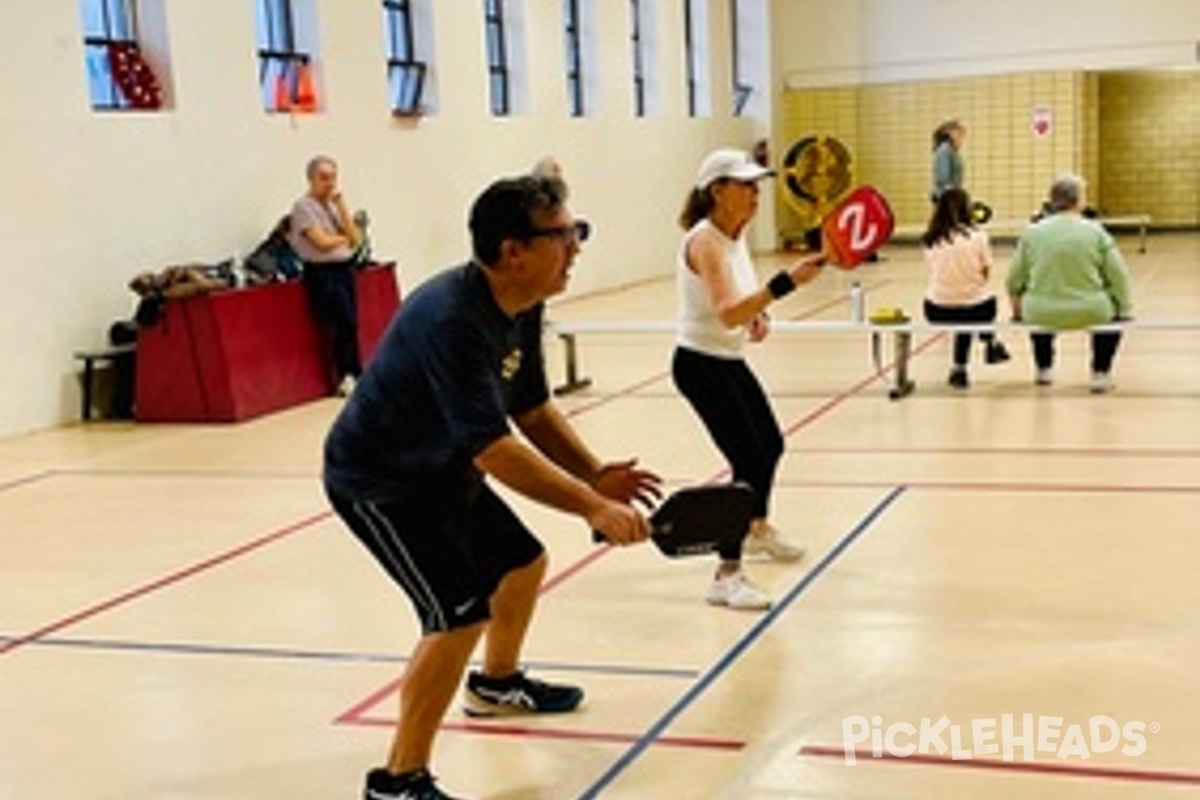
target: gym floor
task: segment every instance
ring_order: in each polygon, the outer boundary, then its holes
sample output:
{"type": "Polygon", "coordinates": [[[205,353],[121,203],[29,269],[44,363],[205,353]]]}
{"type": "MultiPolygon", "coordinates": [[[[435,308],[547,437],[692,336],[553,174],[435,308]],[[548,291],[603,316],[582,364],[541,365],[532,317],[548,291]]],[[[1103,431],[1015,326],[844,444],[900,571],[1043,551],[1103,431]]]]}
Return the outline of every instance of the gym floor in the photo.
{"type": "MultiPolygon", "coordinates": [[[[751,564],[749,570],[779,601],[767,616],[711,609],[702,602],[712,562],[663,560],[649,547],[623,552],[594,547],[579,522],[515,501],[552,553],[552,569],[526,655],[537,674],[583,683],[590,695],[585,711],[557,718],[470,723],[455,712],[440,740],[435,766],[451,794],[509,800],[603,798],[1152,798],[1200,788],[1200,696],[1192,669],[1199,655],[1196,506],[1200,496],[1200,334],[1196,332],[1129,334],[1118,357],[1113,395],[1089,396],[1084,336],[1061,336],[1056,386],[1034,388],[1028,343],[1008,336],[1013,362],[975,368],[966,394],[944,386],[949,346],[944,335],[919,338],[914,397],[889,403],[861,335],[780,335],[752,352],[789,440],[779,478],[775,522],[809,550],[798,565],[751,564]],[[1070,728],[1102,716],[1146,727],[1140,756],[1113,751],[1061,758],[1052,751],[957,760],[932,748],[905,760],[871,758],[869,731],[847,767],[842,730],[878,716],[877,729],[947,717],[969,741],[974,722],[1026,714],[1070,728]]],[[[390,739],[396,683],[416,633],[407,604],[326,509],[318,479],[320,442],[339,404],[331,399],[237,427],[89,425],[0,442],[0,798],[182,798],[357,797],[364,771],[380,762],[390,739]]],[[[583,336],[580,355],[594,387],[561,401],[595,449],[613,458],[636,454],[676,485],[712,480],[723,465],[666,377],[670,336],[583,336]]],[[[1125,240],[1139,319],[1200,319],[1200,236],[1154,236],[1147,255],[1125,240]]],[[[674,284],[666,280],[555,306],[555,319],[668,319],[674,310],[674,284]]],[[[860,271],[869,304],[919,308],[924,276],[917,249],[893,247],[883,262],[860,271]]],[[[845,319],[850,276],[832,271],[777,309],[776,318],[845,319]]],[[[552,378],[562,373],[557,341],[547,341],[552,378]]],[[[600,268],[585,251],[577,269],[600,268]]]]}

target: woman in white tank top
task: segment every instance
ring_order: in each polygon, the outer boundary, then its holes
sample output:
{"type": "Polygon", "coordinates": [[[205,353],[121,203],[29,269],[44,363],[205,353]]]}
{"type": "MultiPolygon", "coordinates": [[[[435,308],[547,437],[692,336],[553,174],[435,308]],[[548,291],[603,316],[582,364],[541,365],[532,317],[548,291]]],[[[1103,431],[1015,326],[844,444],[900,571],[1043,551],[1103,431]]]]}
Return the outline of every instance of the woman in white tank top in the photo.
{"type": "Polygon", "coordinates": [[[686,232],[678,255],[677,278],[680,309],[677,342],[671,371],[676,385],[695,411],[728,463],[734,480],[748,484],[757,492],[758,514],[745,538],[720,554],[721,560],[706,598],[712,604],[738,609],[766,609],[772,604],[770,598],[745,577],[741,565],[743,552],[783,561],[799,560],[804,551],[785,541],[767,519],[776,466],[784,451],[781,430],[763,390],[742,356],[745,342],[760,342],[770,333],[767,306],[818,275],[824,254],[809,257],[774,276],[765,287],[760,287],[744,234],[758,207],[759,181],[774,174],[742,151],[724,149],[710,154],[702,164],[695,185],[689,194],[680,221],[686,232]]]}

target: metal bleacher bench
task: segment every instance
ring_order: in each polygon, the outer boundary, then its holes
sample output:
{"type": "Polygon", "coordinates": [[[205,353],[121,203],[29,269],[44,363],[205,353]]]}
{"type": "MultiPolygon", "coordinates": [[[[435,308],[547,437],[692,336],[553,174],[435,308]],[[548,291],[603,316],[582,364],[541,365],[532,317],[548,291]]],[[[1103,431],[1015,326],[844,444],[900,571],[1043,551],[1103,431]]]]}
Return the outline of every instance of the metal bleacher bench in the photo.
{"type": "MultiPolygon", "coordinates": [[[[914,392],[915,382],[909,377],[914,335],[922,333],[942,335],[949,333],[986,332],[1033,333],[1043,329],[1031,325],[1015,322],[984,325],[954,325],[907,321],[898,324],[847,321],[809,321],[797,322],[777,321],[772,324],[772,335],[851,334],[868,334],[875,359],[875,366],[880,378],[890,372],[888,397],[895,401],[914,392]],[[881,354],[889,338],[892,363],[888,368],[883,367],[881,354]]],[[[564,383],[555,388],[555,395],[569,394],[589,387],[592,380],[581,374],[578,341],[579,335],[671,335],[676,329],[676,323],[671,321],[590,320],[586,321],[547,321],[545,331],[559,337],[564,347],[564,383]]],[[[1076,330],[1080,332],[1121,331],[1200,331],[1200,320],[1128,320],[1076,330]]],[[[1073,332],[1055,330],[1061,334],[1073,332]]]]}
{"type": "Polygon", "coordinates": [[[81,407],[81,419],[86,422],[91,420],[96,366],[97,362],[112,362],[120,356],[134,353],[137,349],[135,344],[107,346],[93,349],[75,351],[73,355],[75,360],[83,362],[84,368],[81,407]]]}

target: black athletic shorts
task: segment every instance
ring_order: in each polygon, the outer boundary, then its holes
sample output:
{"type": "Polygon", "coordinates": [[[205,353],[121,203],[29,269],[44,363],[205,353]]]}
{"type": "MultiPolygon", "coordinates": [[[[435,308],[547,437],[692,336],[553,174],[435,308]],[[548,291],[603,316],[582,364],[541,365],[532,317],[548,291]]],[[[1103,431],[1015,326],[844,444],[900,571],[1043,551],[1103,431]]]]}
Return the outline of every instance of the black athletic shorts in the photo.
{"type": "Polygon", "coordinates": [[[543,546],[514,513],[492,490],[482,483],[468,495],[449,497],[438,491],[416,492],[401,501],[380,503],[351,500],[326,490],[335,511],[409,598],[426,634],[454,630],[484,621],[490,618],[490,599],[507,573],[533,563],[544,551],[543,546]]]}

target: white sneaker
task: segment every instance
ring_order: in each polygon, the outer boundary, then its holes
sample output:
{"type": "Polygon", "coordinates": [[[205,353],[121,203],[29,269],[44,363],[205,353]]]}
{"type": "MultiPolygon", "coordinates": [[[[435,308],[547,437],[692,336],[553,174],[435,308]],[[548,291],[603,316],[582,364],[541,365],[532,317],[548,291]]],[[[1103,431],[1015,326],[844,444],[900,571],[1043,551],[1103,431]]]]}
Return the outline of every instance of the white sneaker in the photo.
{"type": "Polygon", "coordinates": [[[1038,369],[1035,378],[1035,384],[1039,386],[1049,386],[1053,384],[1054,380],[1053,369],[1038,369]]]}
{"type": "Polygon", "coordinates": [[[751,556],[764,556],[778,562],[792,562],[800,560],[805,552],[804,548],[787,541],[774,526],[764,525],[752,529],[743,542],[742,555],[751,556]]]}
{"type": "Polygon", "coordinates": [[[336,396],[340,398],[346,398],[350,396],[356,387],[356,381],[353,376],[347,375],[340,382],[335,392],[336,396]]]}
{"type": "Polygon", "coordinates": [[[707,593],[706,600],[710,605],[723,606],[736,610],[766,610],[772,606],[772,599],[747,579],[741,570],[735,573],[727,575],[717,575],[707,593]]]}
{"type": "Polygon", "coordinates": [[[1093,394],[1103,394],[1112,391],[1114,386],[1110,373],[1092,373],[1090,384],[1090,392],[1093,394]]]}

